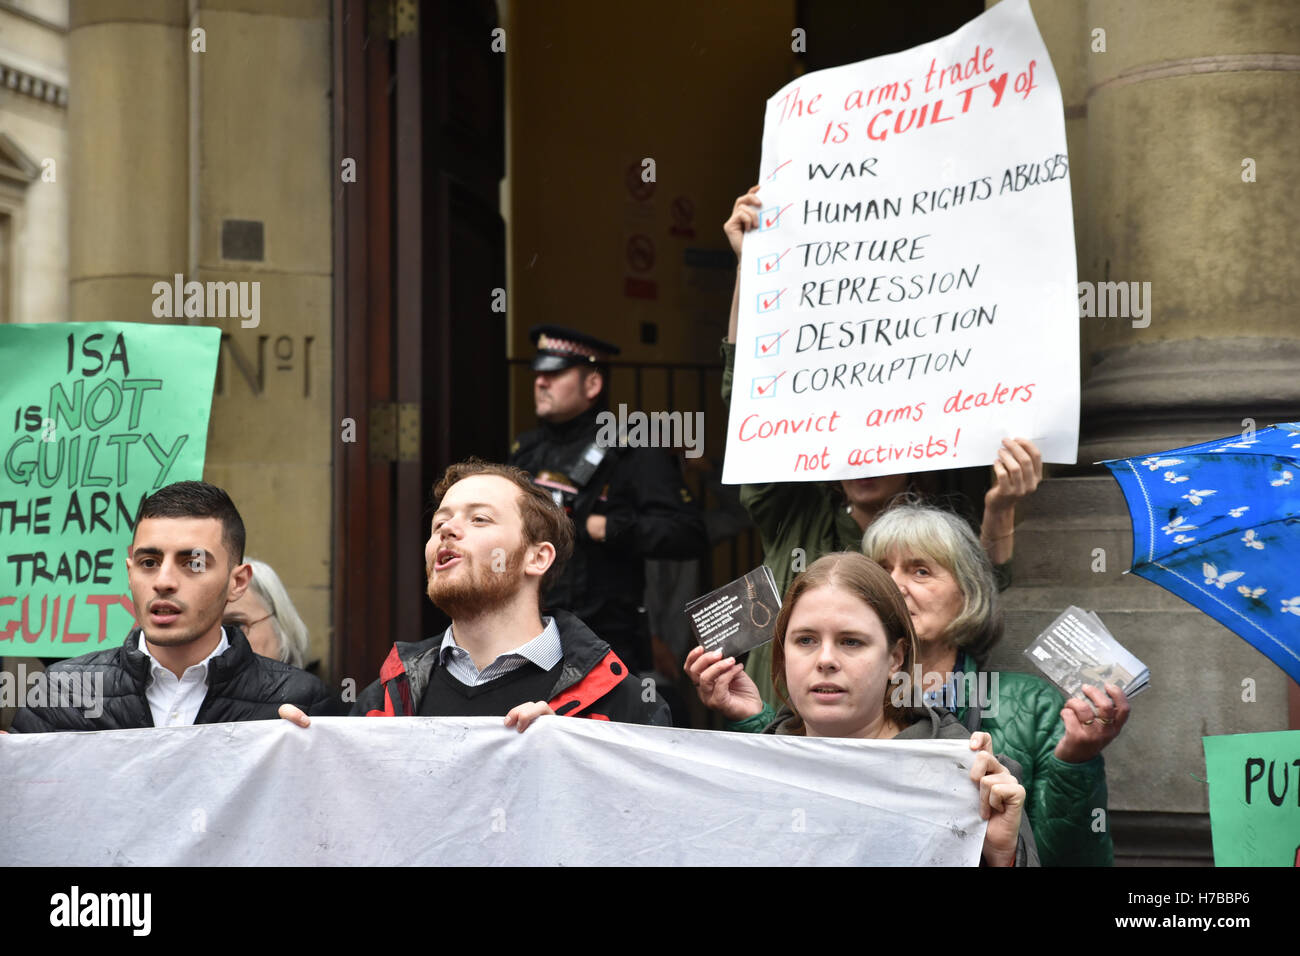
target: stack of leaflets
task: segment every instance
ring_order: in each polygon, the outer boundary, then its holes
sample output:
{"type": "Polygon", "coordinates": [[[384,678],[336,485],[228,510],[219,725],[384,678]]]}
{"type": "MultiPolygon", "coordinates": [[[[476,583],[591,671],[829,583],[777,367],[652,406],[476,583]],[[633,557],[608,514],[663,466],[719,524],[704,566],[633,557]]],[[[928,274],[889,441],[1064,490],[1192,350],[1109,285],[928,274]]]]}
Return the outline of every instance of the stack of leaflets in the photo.
{"type": "Polygon", "coordinates": [[[1106,683],[1118,685],[1130,699],[1149,687],[1149,669],[1122,646],[1110,633],[1097,615],[1070,605],[1024,652],[1067,697],[1086,698],[1081,689],[1085,683],[1100,688],[1106,683]]]}
{"type": "Polygon", "coordinates": [[[698,642],[707,652],[720,650],[724,659],[744,653],[771,640],[781,603],[771,570],[765,566],[760,566],[743,577],[688,603],[685,608],[698,642]]]}

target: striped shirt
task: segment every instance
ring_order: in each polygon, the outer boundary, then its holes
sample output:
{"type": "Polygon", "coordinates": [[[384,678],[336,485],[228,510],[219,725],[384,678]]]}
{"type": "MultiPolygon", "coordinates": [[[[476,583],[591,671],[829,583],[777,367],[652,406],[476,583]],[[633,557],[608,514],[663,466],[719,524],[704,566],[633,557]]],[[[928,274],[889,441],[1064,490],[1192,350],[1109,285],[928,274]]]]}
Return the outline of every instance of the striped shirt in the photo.
{"type": "Polygon", "coordinates": [[[440,647],[440,662],[455,679],[468,686],[478,686],[512,672],[530,662],[547,672],[562,660],[563,654],[558,628],[552,617],[543,617],[544,629],[538,636],[518,648],[500,655],[480,672],[470,654],[456,643],[450,625],[446,631],[440,647]]]}

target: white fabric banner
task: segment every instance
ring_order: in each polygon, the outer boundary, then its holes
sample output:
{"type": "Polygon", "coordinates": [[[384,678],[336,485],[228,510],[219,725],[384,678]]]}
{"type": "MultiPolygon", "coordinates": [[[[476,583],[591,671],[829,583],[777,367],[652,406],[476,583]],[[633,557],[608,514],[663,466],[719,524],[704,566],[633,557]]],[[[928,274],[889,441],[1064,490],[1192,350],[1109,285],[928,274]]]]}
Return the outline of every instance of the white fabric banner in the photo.
{"type": "Polygon", "coordinates": [[[1079,411],[1079,309],[1069,170],[1061,90],[1027,0],[1005,0],[949,36],[900,53],[802,75],[767,100],[757,194],[762,203],[758,227],[746,234],[742,251],[735,369],[724,470],[726,483],[840,479],[992,464],[1003,437],[1031,438],[1049,462],[1075,462],[1079,411]]]}
{"type": "Polygon", "coordinates": [[[7,865],[850,865],[977,865],[986,825],[978,815],[978,788],[968,778],[973,756],[966,741],[867,741],[794,738],[661,728],[554,717],[541,718],[522,734],[489,718],[318,718],[306,730],[280,720],[87,734],[0,735],[0,861],[7,865]]]}

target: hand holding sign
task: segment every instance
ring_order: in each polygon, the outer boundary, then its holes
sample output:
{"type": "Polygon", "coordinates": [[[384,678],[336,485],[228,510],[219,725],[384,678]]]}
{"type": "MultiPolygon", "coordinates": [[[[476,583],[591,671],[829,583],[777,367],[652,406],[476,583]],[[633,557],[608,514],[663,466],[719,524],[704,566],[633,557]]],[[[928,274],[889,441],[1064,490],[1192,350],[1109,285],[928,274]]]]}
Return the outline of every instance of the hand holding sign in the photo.
{"type": "Polygon", "coordinates": [[[1004,438],[993,465],[995,483],[985,495],[985,512],[1013,511],[1018,502],[1036,490],[1043,477],[1042,457],[1036,445],[1031,440],[1020,438],[1004,438]]]}
{"type": "Polygon", "coordinates": [[[901,53],[801,76],[768,99],[760,171],[781,170],[738,198],[723,230],[742,261],[729,340],[737,342],[735,380],[751,385],[733,397],[723,480],[729,483],[840,479],[994,464],[996,481],[986,505],[998,522],[1041,480],[1041,461],[1075,461],[1079,403],[1076,277],[1069,178],[1060,90],[1026,0],[1006,0],[950,36],[901,53]],[[809,442],[794,424],[836,414],[842,425],[827,441],[809,442]],[[1007,433],[1027,436],[993,453],[1007,433]],[[765,436],[752,426],[759,418],[775,423],[765,436]]]}
{"type": "Polygon", "coordinates": [[[724,224],[724,231],[736,256],[740,259],[745,232],[758,228],[759,222],[759,211],[763,203],[757,196],[760,186],[755,184],[743,195],[737,198],[733,206],[732,214],[724,224]]]}
{"type": "Polygon", "coordinates": [[[1033,442],[1022,438],[1004,438],[993,466],[994,483],[985,496],[984,516],[981,527],[981,541],[994,565],[1010,561],[1012,554],[1016,504],[1035,491],[1043,478],[1042,454],[1033,442]]]}

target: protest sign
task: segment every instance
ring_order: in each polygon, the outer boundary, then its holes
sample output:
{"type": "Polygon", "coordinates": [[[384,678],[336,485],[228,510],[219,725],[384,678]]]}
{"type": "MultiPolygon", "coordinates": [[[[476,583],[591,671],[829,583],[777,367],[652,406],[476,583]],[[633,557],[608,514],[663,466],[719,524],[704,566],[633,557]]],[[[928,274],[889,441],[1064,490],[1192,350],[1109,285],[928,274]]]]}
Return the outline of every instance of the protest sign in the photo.
{"type": "Polygon", "coordinates": [[[1300,731],[1274,732],[1203,737],[1209,792],[1209,809],[1216,866],[1300,866],[1300,731]]]}
{"type": "Polygon", "coordinates": [[[804,75],[777,92],[767,103],[759,180],[759,226],[745,235],[740,271],[739,324],[724,476],[728,483],[846,478],[991,464],[1003,437],[1030,437],[1050,462],[1076,461],[1079,400],[1077,278],[1065,128],[1060,88],[1026,0],[1005,0],[948,37],[899,53],[804,75]]]}
{"type": "Polygon", "coordinates": [[[728,734],[544,716],[521,734],[494,717],[470,718],[314,719],[309,729],[274,721],[92,733],[0,736],[0,845],[13,865],[977,865],[986,825],[979,817],[978,787],[968,778],[974,755],[966,740],[871,741],[728,734]]]}
{"type": "Polygon", "coordinates": [[[0,570],[0,655],[70,657],[120,642],[134,623],[124,561],[141,499],[169,482],[202,478],[209,414],[220,335],[216,328],[119,323],[0,325],[0,349],[7,375],[0,387],[0,433],[4,457],[0,477],[0,532],[5,542],[5,561],[0,570]]]}

